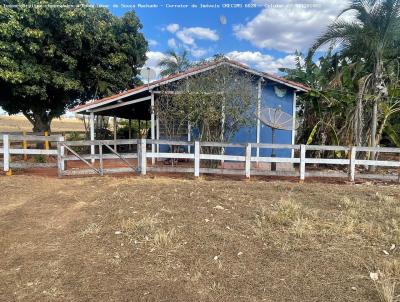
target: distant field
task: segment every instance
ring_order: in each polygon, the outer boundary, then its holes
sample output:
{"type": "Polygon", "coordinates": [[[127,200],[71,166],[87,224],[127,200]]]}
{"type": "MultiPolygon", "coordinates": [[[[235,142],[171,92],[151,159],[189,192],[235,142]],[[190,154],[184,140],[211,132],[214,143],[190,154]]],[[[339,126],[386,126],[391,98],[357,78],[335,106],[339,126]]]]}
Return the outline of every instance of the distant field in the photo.
{"type": "MultiPolygon", "coordinates": [[[[26,118],[22,116],[0,116],[0,132],[16,132],[23,131],[32,132],[32,126],[26,118]]],[[[81,131],[85,131],[83,122],[81,120],[74,118],[64,118],[62,119],[54,119],[51,126],[51,130],[54,132],[60,132],[81,131]]]]}
{"type": "Polygon", "coordinates": [[[0,200],[0,281],[0,301],[214,301],[219,302],[246,301],[324,301],[358,301],[362,302],[395,301],[400,292],[400,193],[398,185],[382,186],[372,184],[354,185],[251,181],[192,180],[161,178],[127,178],[99,177],[66,179],[46,178],[31,176],[0,177],[2,193],[0,200]]]}

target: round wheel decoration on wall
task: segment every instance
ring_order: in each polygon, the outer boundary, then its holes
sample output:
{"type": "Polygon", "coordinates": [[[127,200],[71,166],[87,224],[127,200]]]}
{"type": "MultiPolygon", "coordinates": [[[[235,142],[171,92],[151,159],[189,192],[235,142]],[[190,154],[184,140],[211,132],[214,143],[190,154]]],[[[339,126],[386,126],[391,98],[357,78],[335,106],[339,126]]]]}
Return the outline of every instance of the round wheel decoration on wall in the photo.
{"type": "Polygon", "coordinates": [[[287,89],[285,88],[281,88],[277,86],[274,86],[274,91],[277,96],[281,98],[282,98],[286,95],[287,91],[287,89]]]}

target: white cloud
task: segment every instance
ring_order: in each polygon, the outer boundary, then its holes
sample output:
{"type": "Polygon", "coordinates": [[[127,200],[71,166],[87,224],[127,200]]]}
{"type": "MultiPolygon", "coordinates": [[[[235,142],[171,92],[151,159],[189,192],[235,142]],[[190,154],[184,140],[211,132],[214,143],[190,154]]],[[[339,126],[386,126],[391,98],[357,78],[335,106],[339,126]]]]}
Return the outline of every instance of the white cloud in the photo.
{"type": "Polygon", "coordinates": [[[171,33],[174,33],[179,30],[180,27],[179,24],[173,23],[175,24],[171,24],[167,25],[166,30],[171,33]]]}
{"type": "Polygon", "coordinates": [[[283,0],[276,2],[261,0],[254,1],[260,4],[267,4],[256,17],[245,24],[239,24],[232,27],[237,38],[250,41],[255,46],[259,48],[274,49],[286,52],[293,52],[296,50],[307,50],[315,40],[337,16],[341,11],[349,5],[349,0],[324,0],[304,1],[305,4],[301,4],[296,0],[283,0]]]}
{"type": "Polygon", "coordinates": [[[208,50],[200,48],[190,48],[187,50],[191,52],[190,53],[195,57],[198,58],[204,56],[208,51],[208,50]]]}
{"type": "Polygon", "coordinates": [[[233,60],[235,60],[252,67],[262,72],[275,73],[275,74],[279,72],[278,68],[293,68],[295,65],[295,61],[296,55],[288,55],[282,58],[276,58],[270,55],[263,54],[257,50],[256,52],[246,51],[242,52],[238,51],[233,51],[226,54],[227,57],[233,60]]]}
{"type": "Polygon", "coordinates": [[[177,44],[175,39],[173,38],[167,40],[169,41],[167,42],[169,47],[175,49],[173,48],[177,48],[177,44]]]}
{"type": "Polygon", "coordinates": [[[150,46],[157,46],[158,44],[158,42],[156,40],[150,39],[149,38],[148,42],[150,46]]]}
{"type": "MultiPolygon", "coordinates": [[[[159,77],[161,70],[161,68],[157,66],[160,61],[166,57],[166,56],[164,53],[156,51],[149,51],[146,53],[147,59],[143,68],[149,67],[156,71],[157,77],[159,77]]],[[[143,81],[145,81],[144,78],[143,81]]]]}
{"type": "Polygon", "coordinates": [[[181,40],[184,44],[195,46],[196,45],[195,41],[196,39],[207,40],[215,41],[219,40],[219,37],[216,31],[209,28],[201,27],[191,27],[189,28],[184,28],[181,30],[176,32],[176,34],[177,38],[181,40]]]}

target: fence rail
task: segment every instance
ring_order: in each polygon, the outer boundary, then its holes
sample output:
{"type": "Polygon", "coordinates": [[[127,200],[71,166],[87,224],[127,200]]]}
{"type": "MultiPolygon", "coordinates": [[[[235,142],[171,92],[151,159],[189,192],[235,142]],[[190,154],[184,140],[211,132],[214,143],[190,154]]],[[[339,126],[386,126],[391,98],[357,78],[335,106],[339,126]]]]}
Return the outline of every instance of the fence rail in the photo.
{"type": "Polygon", "coordinates": [[[400,181],[399,172],[394,175],[386,175],[357,173],[356,166],[379,166],[389,168],[400,168],[400,160],[369,160],[356,158],[358,154],[362,152],[395,153],[400,155],[400,148],[382,148],[360,147],[334,146],[301,145],[279,144],[233,143],[172,141],[166,140],[150,140],[142,139],[138,140],[68,141],[58,141],[58,167],[60,176],[75,174],[99,174],[129,172],[134,171],[144,175],[148,172],[193,173],[196,177],[202,174],[243,175],[247,177],[263,175],[270,176],[286,176],[299,177],[301,181],[308,177],[347,177],[351,182],[357,178],[378,179],[400,181]],[[164,167],[148,165],[148,159],[152,159],[153,164],[155,159],[186,159],[194,162],[192,167],[164,167]],[[251,152],[258,149],[282,149],[299,151],[297,157],[283,157],[255,156],[251,152]],[[193,153],[155,152],[148,151],[147,145],[162,145],[191,146],[193,153]],[[273,171],[253,168],[255,163],[277,163],[298,164],[298,170],[288,171],[273,171]],[[203,160],[209,160],[225,162],[237,162],[245,164],[243,169],[225,169],[205,167],[200,164],[203,160]],[[203,153],[202,147],[235,148],[243,148],[243,155],[231,155],[203,153]],[[317,164],[337,166],[347,166],[347,172],[323,171],[306,171],[306,164],[317,164]],[[99,154],[82,154],[64,155],[63,148],[71,149],[80,146],[98,146],[99,154]],[[307,151],[334,151],[347,153],[346,158],[323,158],[307,157],[307,151]],[[137,144],[137,153],[117,154],[116,149],[112,150],[111,145],[137,144]],[[64,161],[80,160],[86,163],[89,168],[73,171],[64,169],[64,161]],[[104,168],[104,159],[120,159],[126,163],[127,167],[119,168],[104,168]],[[112,151],[111,154],[103,154],[103,145],[112,151]],[[136,167],[127,161],[129,159],[136,159],[136,167]],[[99,161],[98,166],[94,165],[95,160],[99,161]]]}
{"type": "Polygon", "coordinates": [[[24,155],[26,161],[26,155],[49,155],[57,156],[57,149],[50,149],[49,142],[60,142],[64,141],[64,137],[60,135],[50,135],[44,136],[12,134],[4,134],[0,136],[0,142],[2,143],[2,147],[0,147],[0,154],[3,154],[3,161],[2,165],[5,172],[10,171],[10,168],[16,168],[43,167],[50,167],[55,165],[39,163],[33,164],[34,163],[15,162],[11,162],[11,155],[24,155]],[[43,142],[45,145],[44,149],[28,148],[28,142],[43,142]],[[22,148],[17,148],[12,146],[12,144],[17,142],[22,143],[22,148]]]}
{"type": "Polygon", "coordinates": [[[201,174],[242,175],[248,178],[261,175],[270,176],[284,176],[299,177],[302,181],[307,177],[347,177],[351,182],[358,178],[400,181],[400,148],[331,146],[276,144],[236,143],[171,141],[171,140],[132,139],[80,141],[65,141],[64,137],[59,135],[44,136],[3,134],[0,138],[0,154],[3,154],[3,171],[8,171],[13,167],[21,168],[36,166],[48,167],[49,164],[16,162],[11,161],[11,155],[39,155],[56,156],[59,176],[69,175],[90,174],[126,173],[133,172],[144,175],[148,172],[191,173],[197,177],[201,174]],[[357,165],[367,167],[372,166],[396,169],[395,173],[388,175],[359,173],[356,169],[357,165]],[[260,149],[279,149],[296,151],[294,157],[255,156],[260,149]],[[256,167],[264,163],[283,163],[291,165],[295,164],[299,168],[288,171],[273,171],[256,167]],[[235,169],[223,168],[214,168],[201,165],[203,161],[212,161],[242,163],[243,167],[235,169]],[[152,150],[159,150],[159,148],[148,148],[149,145],[162,145],[187,147],[188,153],[149,151],[152,150]],[[156,159],[187,160],[188,164],[184,166],[157,166],[153,165],[156,159]],[[361,158],[359,154],[373,152],[380,154],[391,153],[397,156],[396,160],[384,158],[375,160],[361,158]],[[346,172],[342,171],[306,170],[307,164],[345,167],[346,172]],[[310,151],[314,152],[327,151],[340,155],[333,158],[319,158],[308,156],[310,151]],[[65,163],[70,161],[80,161],[86,164],[86,169],[67,170],[65,163]],[[136,152],[122,153],[117,152],[117,145],[137,145],[136,152]],[[124,167],[104,167],[104,160],[118,160],[124,163],[124,167]],[[44,149],[28,148],[27,142],[42,142],[48,146],[44,149]],[[238,155],[227,155],[222,152],[227,148],[235,148],[243,151],[238,155]],[[80,154],[76,148],[89,146],[94,148],[82,148],[87,152],[91,149],[91,154],[80,154]],[[49,149],[49,142],[57,142],[57,149],[49,149]],[[219,154],[207,152],[216,147],[219,154]],[[16,148],[15,143],[22,143],[22,148],[16,148]],[[147,164],[150,158],[152,165],[147,164]]]}

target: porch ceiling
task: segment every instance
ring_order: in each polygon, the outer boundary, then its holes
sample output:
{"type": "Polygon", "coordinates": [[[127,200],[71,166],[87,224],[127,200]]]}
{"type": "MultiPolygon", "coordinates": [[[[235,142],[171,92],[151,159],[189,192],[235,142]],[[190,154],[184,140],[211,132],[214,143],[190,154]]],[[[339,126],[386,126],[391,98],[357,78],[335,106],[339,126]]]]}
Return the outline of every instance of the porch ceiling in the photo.
{"type": "Polygon", "coordinates": [[[147,93],[142,93],[117,100],[113,102],[105,104],[106,105],[96,107],[91,110],[89,109],[81,113],[85,114],[89,114],[92,110],[95,115],[108,116],[129,119],[146,120],[150,120],[150,106],[151,102],[150,99],[150,95],[147,91],[147,93]],[[145,98],[148,99],[141,100],[145,98]]]}

